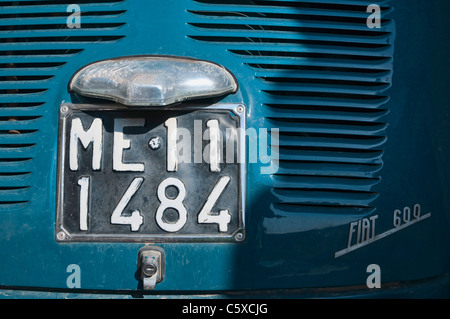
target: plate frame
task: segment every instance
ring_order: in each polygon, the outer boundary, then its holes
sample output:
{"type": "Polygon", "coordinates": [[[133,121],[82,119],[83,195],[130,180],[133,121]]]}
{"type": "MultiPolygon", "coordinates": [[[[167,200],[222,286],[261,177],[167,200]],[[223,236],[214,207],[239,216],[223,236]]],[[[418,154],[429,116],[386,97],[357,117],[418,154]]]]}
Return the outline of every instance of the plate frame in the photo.
{"type": "Polygon", "coordinates": [[[171,110],[175,111],[204,110],[230,110],[234,115],[239,117],[239,124],[238,128],[244,133],[246,129],[246,117],[247,109],[245,105],[241,103],[237,104],[228,103],[206,104],[201,103],[181,104],[165,107],[130,107],[118,104],[82,104],[66,103],[64,102],[60,105],[59,112],[58,145],[56,199],[55,240],[60,243],[67,242],[111,242],[124,243],[128,242],[145,243],[210,242],[243,242],[245,239],[245,212],[246,190],[246,134],[238,134],[239,164],[239,173],[238,171],[240,195],[238,208],[240,212],[239,228],[233,233],[225,235],[217,235],[213,237],[208,235],[196,234],[175,235],[170,233],[166,234],[145,235],[132,235],[118,234],[114,235],[106,234],[73,234],[63,227],[62,220],[64,212],[63,208],[64,196],[62,186],[64,182],[64,161],[66,149],[66,120],[73,110],[82,111],[142,111],[149,110],[164,111],[171,110]]]}

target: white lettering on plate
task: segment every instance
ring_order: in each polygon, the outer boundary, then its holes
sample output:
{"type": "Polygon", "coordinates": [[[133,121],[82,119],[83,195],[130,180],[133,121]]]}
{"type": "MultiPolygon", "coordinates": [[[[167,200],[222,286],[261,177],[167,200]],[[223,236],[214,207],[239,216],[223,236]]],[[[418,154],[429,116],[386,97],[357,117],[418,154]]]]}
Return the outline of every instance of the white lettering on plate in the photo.
{"type": "Polygon", "coordinates": [[[89,186],[90,182],[89,177],[82,177],[78,180],[78,184],[80,187],[80,230],[84,231],[88,230],[87,222],[88,214],[88,210],[89,186]]]}
{"type": "Polygon", "coordinates": [[[167,131],[167,171],[172,172],[177,171],[178,167],[177,152],[177,140],[178,136],[177,127],[177,118],[170,118],[164,122],[165,127],[166,125],[167,131]]]}
{"type": "Polygon", "coordinates": [[[186,208],[183,203],[186,195],[186,189],[183,183],[179,178],[170,177],[165,179],[159,184],[157,192],[158,199],[161,203],[158,208],[156,212],[156,221],[159,227],[168,232],[177,232],[186,224],[187,220],[187,212],[186,208]],[[169,208],[172,208],[177,211],[178,215],[178,220],[174,223],[165,221],[163,217],[164,212],[169,208]],[[175,198],[168,198],[166,195],[166,190],[169,186],[173,186],[177,188],[178,192],[175,198]]]}
{"type": "Polygon", "coordinates": [[[91,142],[93,144],[92,167],[93,170],[100,170],[101,164],[103,136],[102,124],[102,120],[98,118],[94,119],[90,127],[87,131],[84,130],[83,125],[80,118],[72,118],[72,124],[70,134],[69,157],[69,166],[70,170],[74,171],[78,171],[78,139],[86,150],[91,142]]]}
{"type": "Polygon", "coordinates": [[[221,161],[220,150],[221,146],[220,139],[219,120],[210,120],[205,123],[209,129],[210,140],[209,149],[209,158],[210,168],[211,172],[221,172],[220,165],[221,161]]]}
{"type": "Polygon", "coordinates": [[[211,212],[218,199],[228,184],[231,178],[228,176],[222,176],[216,184],[208,197],[208,198],[202,209],[198,215],[198,223],[215,223],[219,225],[219,232],[226,232],[228,229],[228,225],[231,220],[231,216],[228,210],[222,210],[218,213],[211,212]]]}
{"type": "Polygon", "coordinates": [[[142,127],[145,123],[145,119],[141,118],[114,118],[114,132],[113,155],[113,169],[116,171],[144,172],[144,163],[123,163],[123,150],[131,148],[131,142],[129,139],[125,139],[123,132],[124,127],[142,127]]]}
{"type": "Polygon", "coordinates": [[[131,227],[131,231],[138,231],[140,227],[143,222],[143,218],[138,210],[134,210],[130,216],[122,216],[122,212],[130,201],[132,197],[137,191],[140,187],[145,178],[139,177],[134,179],[119,202],[117,206],[114,210],[111,216],[111,224],[115,224],[130,225],[131,227]]]}

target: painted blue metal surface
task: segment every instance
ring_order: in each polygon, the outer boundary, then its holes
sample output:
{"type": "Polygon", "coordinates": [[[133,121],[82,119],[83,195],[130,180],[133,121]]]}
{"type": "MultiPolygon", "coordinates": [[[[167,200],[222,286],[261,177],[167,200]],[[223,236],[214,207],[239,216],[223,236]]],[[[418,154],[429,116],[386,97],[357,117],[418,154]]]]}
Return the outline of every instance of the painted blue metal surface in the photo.
{"type": "Polygon", "coordinates": [[[66,27],[68,1],[50,5],[39,1],[0,1],[0,285],[6,297],[16,289],[27,288],[27,297],[37,288],[69,293],[67,285],[67,265],[76,264],[81,268],[81,293],[117,291],[126,294],[137,289],[137,252],[144,244],[130,243],[57,243],[54,237],[56,197],[58,110],[62,102],[77,102],[79,98],[66,91],[70,78],[79,68],[94,61],[121,56],[149,54],[184,56],[213,61],[227,67],[239,81],[239,92],[224,98],[222,102],[245,103],[248,111],[247,128],[280,128],[278,172],[271,174],[260,174],[266,163],[248,163],[247,171],[246,241],[238,244],[191,243],[161,244],[166,254],[166,273],[164,281],[157,285],[154,294],[175,295],[179,292],[222,293],[229,291],[273,290],[282,295],[291,292],[297,297],[313,295],[316,288],[349,287],[329,293],[333,297],[358,295],[381,297],[414,297],[431,296],[448,297],[450,184],[450,145],[448,141],[449,121],[447,14],[450,4],[446,1],[341,1],[327,0],[293,1],[145,1],[126,0],[122,1],[81,1],[81,28],[66,27]],[[393,230],[394,211],[420,204],[422,216],[431,213],[428,218],[338,257],[335,253],[348,247],[351,224],[377,215],[374,233],[381,234],[393,230]],[[377,2],[383,8],[381,29],[368,29],[366,6],[377,2]],[[367,268],[372,263],[381,267],[382,290],[366,288],[367,268]]]}

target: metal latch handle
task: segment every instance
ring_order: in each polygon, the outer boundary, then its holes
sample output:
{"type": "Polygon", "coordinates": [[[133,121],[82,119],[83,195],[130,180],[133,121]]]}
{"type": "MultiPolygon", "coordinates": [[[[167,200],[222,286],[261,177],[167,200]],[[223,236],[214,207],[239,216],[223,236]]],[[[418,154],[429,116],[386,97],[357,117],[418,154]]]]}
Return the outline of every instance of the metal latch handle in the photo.
{"type": "Polygon", "coordinates": [[[147,246],[141,249],[138,254],[138,269],[140,272],[140,278],[143,283],[143,290],[153,290],[157,283],[161,282],[163,279],[165,268],[164,253],[162,249],[158,247],[147,246]]]}

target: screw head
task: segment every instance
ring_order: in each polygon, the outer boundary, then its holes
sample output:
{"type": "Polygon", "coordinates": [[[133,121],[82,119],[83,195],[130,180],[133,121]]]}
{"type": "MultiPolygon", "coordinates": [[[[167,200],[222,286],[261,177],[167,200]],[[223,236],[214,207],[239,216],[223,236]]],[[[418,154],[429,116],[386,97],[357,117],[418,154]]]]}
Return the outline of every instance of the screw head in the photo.
{"type": "Polygon", "coordinates": [[[162,143],[162,142],[160,137],[155,137],[151,139],[150,139],[149,143],[149,147],[153,150],[156,150],[160,148],[162,143]]]}
{"type": "Polygon", "coordinates": [[[240,113],[244,112],[244,107],[241,105],[239,105],[236,109],[238,113],[240,113]]]}
{"type": "Polygon", "coordinates": [[[69,110],[69,107],[65,105],[63,105],[62,107],[61,105],[60,111],[62,114],[66,114],[69,110]]]}
{"type": "Polygon", "coordinates": [[[240,241],[244,240],[244,234],[240,232],[238,232],[235,236],[236,241],[240,241]]]}
{"type": "Polygon", "coordinates": [[[65,240],[66,238],[66,234],[63,232],[61,231],[57,233],[57,236],[58,240],[65,240]]]}

